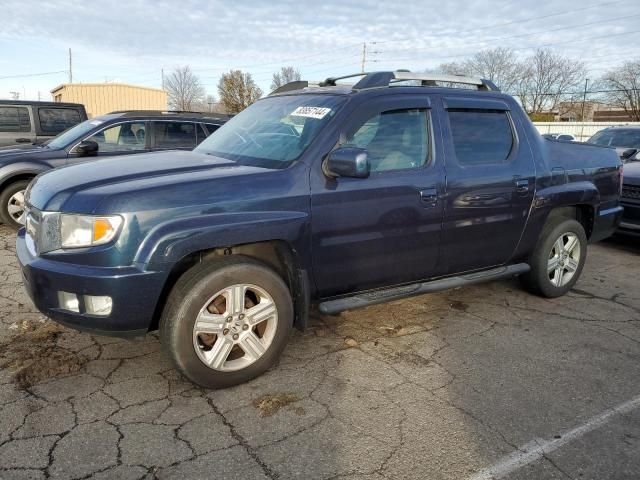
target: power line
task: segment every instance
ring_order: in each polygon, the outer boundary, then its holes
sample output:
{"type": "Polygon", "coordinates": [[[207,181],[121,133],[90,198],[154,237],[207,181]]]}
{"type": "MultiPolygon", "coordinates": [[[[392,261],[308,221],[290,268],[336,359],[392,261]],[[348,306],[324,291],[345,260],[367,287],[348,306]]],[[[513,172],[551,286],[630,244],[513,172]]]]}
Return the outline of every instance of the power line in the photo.
{"type": "MultiPolygon", "coordinates": [[[[455,29],[450,32],[458,35],[476,31],[502,27],[516,24],[525,23],[530,21],[544,19],[583,11],[599,7],[608,6],[621,3],[626,3],[630,0],[619,0],[617,1],[605,2],[591,5],[581,8],[568,10],[502,23],[482,26],[460,31],[455,29]]],[[[233,67],[239,69],[251,69],[264,66],[293,63],[298,61],[334,53],[333,52],[361,46],[361,43],[356,43],[328,50],[320,51],[312,54],[275,61],[257,64],[247,64],[233,67]]],[[[212,68],[195,69],[200,72],[215,71],[225,71],[230,67],[210,67],[212,68]]],[[[367,43],[377,44],[394,43],[404,41],[411,41],[411,39],[403,40],[390,40],[371,42],[367,43]]],[[[314,66],[320,63],[312,62],[309,66],[314,66]]],[[[252,74],[259,74],[266,71],[252,72],[252,74]]],[[[544,32],[537,32],[524,35],[531,35],[544,32]]],[[[330,63],[336,59],[333,59],[323,63],[330,63]]],[[[436,34],[441,34],[447,31],[441,31],[436,34]]],[[[303,65],[295,65],[300,68],[303,65]]],[[[512,36],[515,38],[522,35],[512,36]]],[[[620,17],[623,18],[631,18],[629,17],[620,17]]],[[[614,21],[613,19],[607,21],[614,21]]]]}
{"type": "MultiPolygon", "coordinates": [[[[628,15],[600,20],[581,24],[577,24],[533,32],[500,37],[495,37],[471,44],[465,42],[465,46],[474,45],[480,45],[488,43],[523,37],[563,31],[578,28],[606,23],[640,17],[640,13],[632,15],[628,15]]],[[[431,47],[412,48],[411,50],[415,52],[443,48],[442,46],[429,46],[431,47]]],[[[388,50],[391,52],[399,50],[388,50]]]]}
{"type": "MultiPolygon", "coordinates": [[[[335,53],[333,52],[361,46],[361,43],[357,43],[335,48],[330,50],[325,50],[311,54],[298,57],[293,57],[289,59],[280,60],[272,62],[263,63],[259,64],[254,64],[240,65],[234,68],[240,69],[244,68],[246,69],[265,66],[272,65],[280,65],[294,62],[305,59],[335,53]]],[[[200,69],[200,71],[206,71],[219,70],[222,68],[216,67],[205,69],[200,69]]],[[[228,68],[223,68],[224,71],[228,68]]]]}
{"type": "Polygon", "coordinates": [[[4,76],[0,76],[0,80],[7,79],[18,78],[22,78],[33,77],[51,75],[64,73],[66,74],[70,71],[66,70],[60,70],[62,71],[47,72],[37,73],[27,74],[23,74],[4,76]]]}
{"type": "MultiPolygon", "coordinates": [[[[533,17],[497,24],[491,24],[472,28],[465,30],[460,30],[450,29],[447,31],[440,31],[435,33],[439,35],[449,33],[459,35],[472,32],[502,27],[516,24],[525,23],[530,21],[544,19],[556,16],[559,16],[567,14],[580,12],[591,9],[621,3],[628,3],[629,0],[621,0],[617,1],[607,2],[595,4],[578,9],[569,10],[533,17]]],[[[404,40],[389,40],[376,42],[381,44],[388,43],[393,43],[405,41],[411,41],[411,39],[406,39],[404,40]]]]}
{"type": "MultiPolygon", "coordinates": [[[[591,41],[604,38],[608,38],[625,35],[631,35],[639,33],[640,30],[635,30],[633,31],[627,31],[614,34],[609,34],[577,39],[573,39],[566,41],[556,42],[552,42],[530,46],[525,47],[511,48],[511,50],[516,51],[527,50],[553,46],[564,45],[574,43],[578,43],[587,41],[591,41]]],[[[438,57],[429,56],[429,59],[443,59],[467,57],[476,54],[477,50],[474,51],[460,54],[436,56],[438,57]]],[[[416,60],[415,56],[409,57],[397,57],[393,59],[393,61],[406,60],[416,60]]]]}

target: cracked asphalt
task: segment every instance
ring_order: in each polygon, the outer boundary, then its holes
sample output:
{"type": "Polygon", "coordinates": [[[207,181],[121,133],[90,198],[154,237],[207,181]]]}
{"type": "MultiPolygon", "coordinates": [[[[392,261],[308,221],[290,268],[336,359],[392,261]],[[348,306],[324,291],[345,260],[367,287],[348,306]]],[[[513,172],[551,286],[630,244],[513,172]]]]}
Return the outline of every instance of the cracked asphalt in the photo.
{"type": "Polygon", "coordinates": [[[491,283],[377,306],[332,317],[315,316],[306,332],[294,332],[278,366],[248,384],[221,391],[205,391],[180,378],[162,353],[156,334],[132,341],[90,335],[52,326],[37,313],[23,290],[14,252],[13,232],[0,225],[0,334],[5,360],[0,371],[0,479],[170,479],[174,478],[275,479],[448,479],[491,478],[492,464],[508,465],[499,474],[511,479],[640,479],[640,408],[633,406],[595,422],[593,418],[640,395],[640,249],[631,242],[611,241],[590,247],[586,268],[576,288],[564,298],[546,301],[523,292],[515,280],[491,283]],[[53,327],[52,347],[44,352],[78,361],[71,373],[43,371],[35,384],[25,387],[14,383],[18,364],[8,352],[23,340],[22,330],[53,327]],[[518,460],[534,443],[543,453],[527,462],[518,460]]]}

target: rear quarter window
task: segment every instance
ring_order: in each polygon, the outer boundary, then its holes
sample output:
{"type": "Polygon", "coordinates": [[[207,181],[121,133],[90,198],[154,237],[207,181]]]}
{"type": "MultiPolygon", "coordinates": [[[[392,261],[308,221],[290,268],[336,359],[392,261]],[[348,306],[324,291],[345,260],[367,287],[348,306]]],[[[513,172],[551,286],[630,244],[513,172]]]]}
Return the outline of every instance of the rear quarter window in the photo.
{"type": "Polygon", "coordinates": [[[448,113],[453,146],[458,163],[464,166],[469,166],[502,163],[507,162],[514,145],[514,137],[511,122],[506,111],[497,110],[449,109],[448,113]]]}
{"type": "Polygon", "coordinates": [[[79,112],[77,110],[69,108],[47,108],[38,108],[38,116],[41,129],[45,134],[52,135],[56,135],[78,124],[81,120],[79,112]]]}

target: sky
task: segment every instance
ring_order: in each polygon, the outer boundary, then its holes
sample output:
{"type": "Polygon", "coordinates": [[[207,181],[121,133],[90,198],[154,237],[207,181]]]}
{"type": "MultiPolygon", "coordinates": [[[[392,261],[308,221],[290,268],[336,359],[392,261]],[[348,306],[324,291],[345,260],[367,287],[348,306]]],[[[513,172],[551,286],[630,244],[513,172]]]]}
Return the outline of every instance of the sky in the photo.
{"type": "Polygon", "coordinates": [[[499,46],[512,48],[524,58],[540,46],[586,62],[591,79],[627,60],[640,57],[640,2],[635,0],[567,2],[546,0],[381,2],[377,0],[306,1],[302,0],[237,1],[203,0],[199,1],[103,0],[99,2],[68,0],[0,0],[2,27],[0,31],[0,98],[11,98],[11,92],[18,92],[20,99],[50,100],[50,89],[69,80],[68,49],[72,50],[73,82],[121,82],[152,87],[161,87],[162,70],[167,74],[178,66],[189,65],[198,76],[208,93],[217,96],[217,83],[221,74],[231,69],[240,69],[251,74],[266,94],[269,90],[272,74],[283,66],[291,65],[300,69],[303,79],[315,80],[361,71],[363,43],[367,46],[366,71],[405,68],[416,71],[435,68],[442,63],[463,60],[477,51],[499,46]]]}

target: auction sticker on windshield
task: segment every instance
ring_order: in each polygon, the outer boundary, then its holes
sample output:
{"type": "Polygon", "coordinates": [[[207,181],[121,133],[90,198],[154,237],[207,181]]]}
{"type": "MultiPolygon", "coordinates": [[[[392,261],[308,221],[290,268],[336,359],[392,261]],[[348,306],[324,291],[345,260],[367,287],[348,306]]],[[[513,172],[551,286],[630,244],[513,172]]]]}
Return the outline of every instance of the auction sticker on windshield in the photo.
{"type": "Polygon", "coordinates": [[[296,116],[312,118],[317,119],[321,119],[325,117],[330,111],[331,113],[331,108],[321,107],[304,106],[300,106],[295,109],[291,114],[291,116],[296,116]]]}

